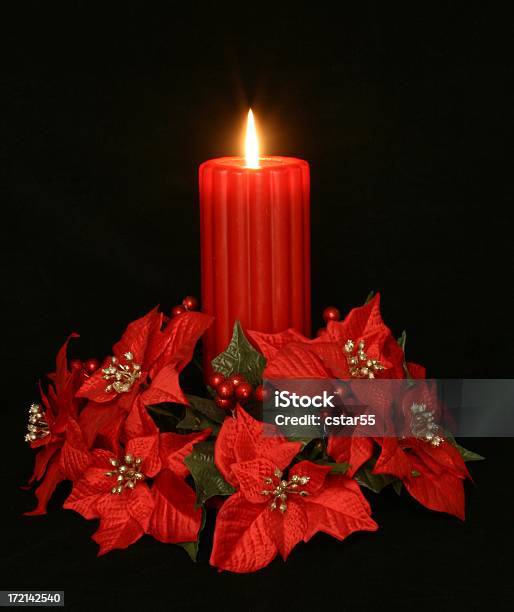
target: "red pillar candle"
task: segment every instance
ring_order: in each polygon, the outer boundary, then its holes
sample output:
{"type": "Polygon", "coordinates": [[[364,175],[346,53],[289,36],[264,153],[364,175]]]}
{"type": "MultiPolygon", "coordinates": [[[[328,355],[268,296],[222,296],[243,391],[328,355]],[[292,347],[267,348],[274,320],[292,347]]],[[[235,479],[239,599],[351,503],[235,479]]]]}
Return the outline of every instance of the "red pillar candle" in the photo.
{"type": "Polygon", "coordinates": [[[214,357],[225,349],[230,340],[234,323],[238,319],[244,328],[265,332],[278,332],[292,327],[305,334],[310,334],[310,253],[309,164],[303,160],[286,157],[257,157],[255,149],[251,152],[252,136],[247,137],[247,157],[228,157],[209,160],[201,165],[199,174],[201,226],[202,309],[216,318],[204,338],[205,364],[207,368],[214,357]]]}

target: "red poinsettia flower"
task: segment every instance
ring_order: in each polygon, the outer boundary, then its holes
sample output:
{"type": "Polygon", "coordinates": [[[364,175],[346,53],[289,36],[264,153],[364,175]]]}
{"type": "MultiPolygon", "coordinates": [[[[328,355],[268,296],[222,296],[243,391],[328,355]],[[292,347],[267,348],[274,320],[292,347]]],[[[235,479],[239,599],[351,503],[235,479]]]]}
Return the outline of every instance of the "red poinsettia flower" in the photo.
{"type": "Polygon", "coordinates": [[[405,378],[405,373],[403,368],[404,360],[404,353],[388,327],[383,322],[380,311],[380,294],[378,293],[362,307],[352,309],[343,321],[329,321],[325,330],[319,336],[319,342],[335,342],[343,349],[347,363],[348,377],[367,378],[405,378]],[[366,359],[361,359],[361,355],[365,355],[366,359]]]}
{"type": "Polygon", "coordinates": [[[225,420],[216,443],[215,452],[216,465],[226,480],[238,490],[223,505],[218,514],[210,563],[220,569],[236,572],[255,571],[269,564],[279,552],[284,561],[297,543],[310,540],[320,530],[341,540],[356,530],[374,531],[378,527],[370,516],[370,508],[355,481],[345,476],[329,474],[331,468],[306,461],[297,462],[284,474],[301,447],[300,443],[290,442],[281,437],[267,435],[264,424],[253,419],[241,408],[237,406],[237,417],[225,420]]]}
{"type": "Polygon", "coordinates": [[[73,333],[63,345],[57,355],[55,372],[48,375],[50,382],[45,392],[40,386],[42,405],[33,404],[30,410],[28,430],[26,439],[34,449],[39,449],[36,455],[34,471],[28,485],[41,481],[35,492],[38,502],[35,510],[25,513],[29,515],[45,514],[48,502],[58,484],[63,480],[73,478],[85,468],[89,459],[86,445],[77,421],[79,407],[75,395],[81,383],[80,372],[69,370],[67,359],[67,348],[70,339],[78,335],[73,333]]]}
{"type": "MultiPolygon", "coordinates": [[[[405,378],[404,355],[403,350],[383,321],[380,312],[380,294],[378,294],[363,306],[353,309],[343,321],[330,321],[317,339],[309,340],[293,329],[275,334],[266,334],[249,330],[247,335],[268,360],[264,375],[268,378],[333,378],[348,379],[375,378],[390,379],[405,378]]],[[[416,375],[422,374],[422,369],[418,372],[419,366],[408,364],[416,371],[416,375]]]]}
{"type": "Polygon", "coordinates": [[[349,438],[331,437],[328,444],[328,454],[338,462],[347,462],[351,465],[347,474],[354,475],[360,467],[375,455],[375,444],[382,448],[372,472],[376,474],[384,474],[395,476],[401,480],[410,494],[419,502],[429,509],[452,514],[464,520],[465,499],[463,482],[470,475],[458,450],[450,443],[443,439],[434,444],[429,441],[412,437],[398,439],[391,437],[374,438],[356,437],[349,438]]]}
{"type": "Polygon", "coordinates": [[[112,450],[118,438],[124,417],[130,410],[136,398],[145,406],[166,402],[188,404],[179,385],[179,374],[191,359],[197,341],[212,321],[212,317],[199,312],[186,312],[171,319],[163,328],[163,314],[154,309],[145,316],[129,324],[121,339],[113,346],[113,356],[106,359],[103,365],[79,389],[77,396],[90,400],[80,415],[80,423],[89,444],[106,447],[112,450]]]}
{"type": "Polygon", "coordinates": [[[466,466],[459,452],[452,444],[445,440],[436,445],[426,441],[415,438],[398,439],[394,438],[384,438],[378,441],[382,448],[381,453],[374,468],[373,472],[377,474],[387,474],[395,476],[401,479],[406,488],[413,497],[424,506],[432,510],[444,512],[454,515],[463,520],[465,516],[464,480],[470,476],[466,466]]]}
{"type": "Polygon", "coordinates": [[[99,556],[115,548],[126,548],[144,534],[148,534],[163,542],[173,543],[193,541],[197,539],[201,523],[201,509],[195,507],[195,494],[184,479],[189,473],[184,463],[184,458],[191,453],[193,445],[209,436],[210,430],[188,435],[169,433],[160,433],[142,404],[138,403],[127,419],[123,434],[125,442],[116,453],[101,449],[94,449],[90,454],[90,464],[81,477],[76,480],[71,494],[65,503],[63,508],[75,510],[87,519],[100,519],[100,526],[92,538],[100,545],[99,556]]]}

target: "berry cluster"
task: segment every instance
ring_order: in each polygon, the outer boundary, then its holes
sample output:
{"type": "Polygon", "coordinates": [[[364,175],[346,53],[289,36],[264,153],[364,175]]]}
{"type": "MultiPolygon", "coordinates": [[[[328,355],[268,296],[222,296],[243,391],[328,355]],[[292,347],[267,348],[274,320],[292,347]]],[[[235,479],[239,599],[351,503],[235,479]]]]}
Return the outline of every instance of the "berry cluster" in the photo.
{"type": "Polygon", "coordinates": [[[233,410],[235,403],[245,404],[253,398],[257,401],[262,402],[264,397],[263,388],[261,384],[254,388],[246,379],[242,374],[234,374],[227,378],[218,372],[214,372],[208,379],[208,384],[216,393],[215,401],[217,406],[227,411],[233,410]]]}
{"type": "Polygon", "coordinates": [[[187,311],[194,311],[198,309],[199,303],[197,298],[193,296],[187,296],[183,299],[182,304],[174,306],[171,311],[172,317],[178,316],[178,315],[182,314],[187,311]]]}
{"type": "Polygon", "coordinates": [[[83,382],[96,371],[101,365],[99,360],[95,358],[91,358],[84,361],[77,359],[72,359],[70,362],[70,366],[72,371],[80,371],[83,382]]]}

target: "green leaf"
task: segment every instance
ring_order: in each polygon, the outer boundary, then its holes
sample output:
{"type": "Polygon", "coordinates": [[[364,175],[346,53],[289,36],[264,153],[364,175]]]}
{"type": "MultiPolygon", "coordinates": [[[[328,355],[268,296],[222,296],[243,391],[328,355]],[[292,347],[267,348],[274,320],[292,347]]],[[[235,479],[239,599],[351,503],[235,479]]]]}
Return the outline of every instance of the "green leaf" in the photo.
{"type": "Polygon", "coordinates": [[[169,408],[165,408],[163,403],[162,405],[152,405],[148,406],[149,412],[159,429],[164,432],[169,431],[175,431],[178,423],[180,420],[180,415],[177,411],[177,405],[169,405],[175,407],[169,408]]]}
{"type": "Polygon", "coordinates": [[[196,541],[179,543],[177,544],[185,550],[190,557],[193,562],[196,562],[198,553],[201,532],[203,531],[206,521],[206,512],[202,507],[202,519],[200,528],[198,534],[198,538],[196,541]]]}
{"type": "Polygon", "coordinates": [[[201,431],[210,428],[213,434],[217,435],[220,429],[219,423],[212,421],[200,413],[196,413],[191,407],[187,406],[185,408],[185,414],[183,418],[176,426],[177,429],[183,429],[193,431],[201,431]]]}
{"type": "Polygon", "coordinates": [[[201,505],[210,498],[217,495],[228,496],[235,492],[234,488],[226,482],[216,467],[214,460],[214,442],[201,442],[195,445],[191,454],[186,457],[184,461],[194,479],[197,496],[197,506],[201,505]]]}
{"type": "Polygon", "coordinates": [[[392,487],[399,497],[400,496],[402,489],[403,484],[401,480],[400,479],[396,479],[392,484],[392,487]]]}
{"type": "Polygon", "coordinates": [[[370,291],[366,298],[365,302],[363,303],[365,304],[369,303],[374,296],[375,293],[373,289],[372,291],[370,291]]]}
{"type": "Polygon", "coordinates": [[[465,462],[485,460],[486,458],[470,450],[465,448],[456,442],[453,443],[457,449],[465,462]]]}
{"type": "Polygon", "coordinates": [[[226,416],[225,411],[219,408],[214,401],[193,395],[186,394],[186,397],[190,405],[194,410],[195,412],[199,412],[210,420],[222,424],[226,416]]]}
{"type": "Polygon", "coordinates": [[[459,452],[465,462],[474,461],[484,460],[486,458],[474,452],[469,450],[458,444],[454,436],[448,431],[444,430],[444,436],[448,442],[452,444],[459,452]]]}
{"type": "MultiPolygon", "coordinates": [[[[401,335],[398,339],[397,341],[399,345],[402,349],[404,353],[404,357],[402,366],[405,373],[407,379],[412,380],[413,380],[407,366],[406,357],[405,350],[406,352],[406,345],[407,335],[405,330],[404,330],[401,335]]],[[[411,386],[410,382],[407,386],[411,386]]]]}
{"type": "Polygon", "coordinates": [[[257,351],[249,342],[245,336],[239,321],[235,321],[232,338],[226,350],[212,360],[212,365],[215,371],[222,373],[225,377],[237,373],[243,374],[250,383],[254,385],[261,385],[263,372],[266,362],[264,356],[257,351]]]}
{"type": "Polygon", "coordinates": [[[470,450],[463,447],[459,444],[455,442],[455,446],[461,455],[465,462],[485,460],[486,458],[470,450]]]}
{"type": "Polygon", "coordinates": [[[319,465],[329,466],[332,468],[330,473],[337,474],[345,474],[350,466],[350,464],[346,462],[338,463],[326,461],[319,460],[314,462],[319,465]]]}
{"type": "Polygon", "coordinates": [[[360,485],[366,487],[376,493],[380,493],[385,487],[395,482],[397,478],[393,476],[385,474],[373,474],[371,468],[367,467],[363,467],[356,473],[355,478],[360,485]]]}
{"type": "Polygon", "coordinates": [[[406,331],[404,330],[401,335],[398,339],[397,341],[400,346],[405,353],[406,339],[406,331]]]}

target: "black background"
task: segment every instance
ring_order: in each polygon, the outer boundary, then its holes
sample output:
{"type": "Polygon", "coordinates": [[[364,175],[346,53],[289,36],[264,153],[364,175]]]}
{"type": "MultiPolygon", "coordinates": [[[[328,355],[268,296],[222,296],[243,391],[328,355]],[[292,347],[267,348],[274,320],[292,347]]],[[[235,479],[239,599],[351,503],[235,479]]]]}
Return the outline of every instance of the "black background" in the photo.
{"type": "Polygon", "coordinates": [[[280,609],[367,609],[386,605],[404,609],[513,607],[511,439],[464,441],[488,461],[471,465],[476,484],[468,487],[467,523],[427,511],[408,499],[387,491],[371,500],[380,532],[353,536],[342,544],[322,535],[294,550],[286,565],[279,561],[255,575],[220,574],[207,565],[211,520],[198,565],[191,564],[182,550],[145,538],[131,548],[97,559],[93,523],[57,508],[67,492],[62,486],[46,517],[19,517],[34,504],[30,493],[17,490],[31,472],[32,454],[22,443],[27,405],[35,398],[37,377],[52,369],[55,352],[71,330],[81,333],[75,357],[106,355],[126,324],[159,302],[167,310],[187,294],[199,292],[197,165],[208,157],[240,153],[245,114],[250,103],[256,113],[266,153],[298,156],[310,161],[312,177],[312,265],[314,329],[323,306],[334,304],[344,311],[362,303],[370,289],[382,291],[384,317],[395,332],[408,331],[408,359],[426,364],[430,377],[512,377],[512,199],[506,188],[511,170],[507,155],[512,103],[508,93],[512,62],[510,18],[482,3],[390,5],[342,5],[252,2],[232,8],[224,3],[188,3],[187,9],[153,3],[23,3],[3,17],[4,62],[1,163],[7,195],[3,199],[3,336],[6,365],[2,370],[3,526],[1,589],[63,589],[72,609],[107,607],[280,609]]]}

